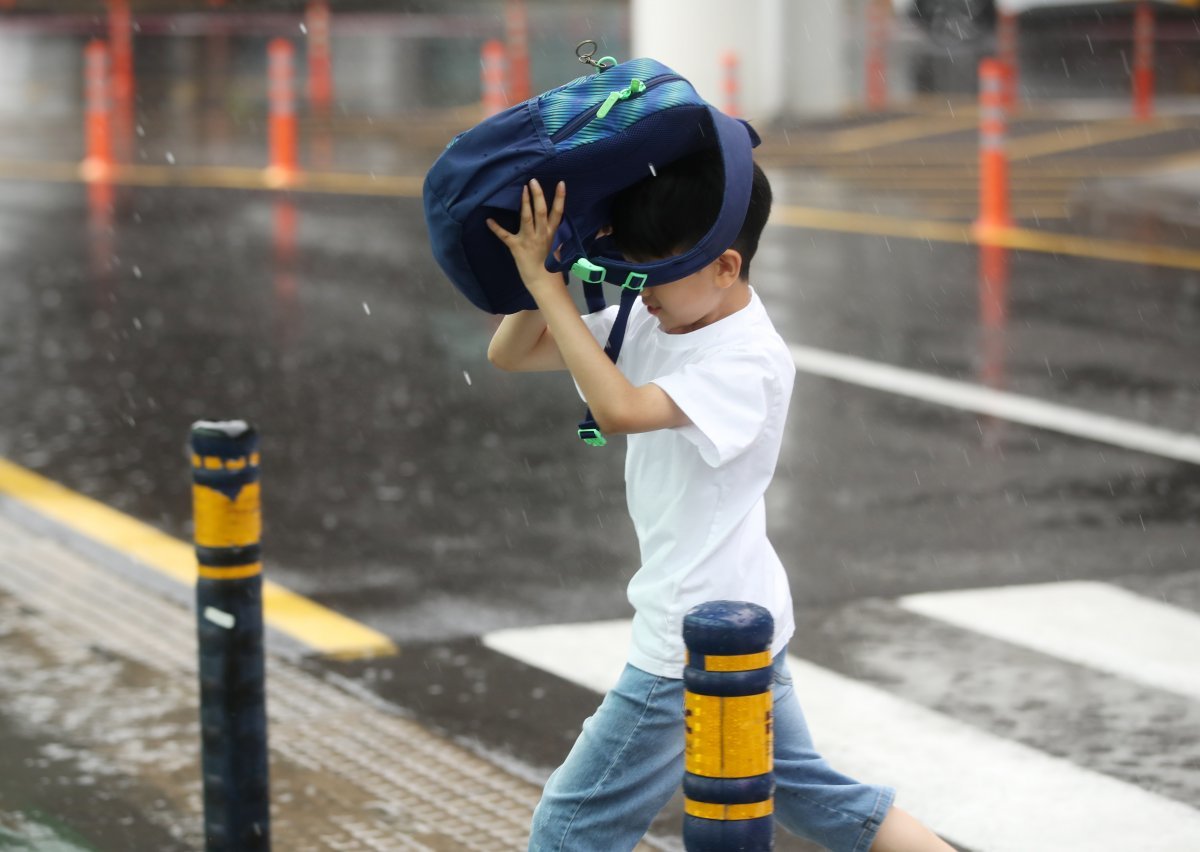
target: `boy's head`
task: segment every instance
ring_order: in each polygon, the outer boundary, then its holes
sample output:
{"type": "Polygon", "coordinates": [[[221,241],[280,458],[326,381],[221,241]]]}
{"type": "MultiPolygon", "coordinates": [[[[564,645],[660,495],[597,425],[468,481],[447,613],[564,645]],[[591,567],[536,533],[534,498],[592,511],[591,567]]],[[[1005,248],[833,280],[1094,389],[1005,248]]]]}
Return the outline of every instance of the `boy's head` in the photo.
{"type": "MultiPolygon", "coordinates": [[[[722,158],[718,149],[710,148],[691,154],[657,170],[655,175],[649,176],[619,193],[614,200],[611,217],[613,239],[626,258],[636,261],[657,260],[682,253],[697,243],[709,230],[717,219],[723,199],[724,181],[722,158]]],[[[753,167],[753,182],[748,210],[740,232],[730,248],[741,256],[740,280],[748,282],[750,265],[769,215],[772,201],[771,186],[756,162],[753,167]]]]}

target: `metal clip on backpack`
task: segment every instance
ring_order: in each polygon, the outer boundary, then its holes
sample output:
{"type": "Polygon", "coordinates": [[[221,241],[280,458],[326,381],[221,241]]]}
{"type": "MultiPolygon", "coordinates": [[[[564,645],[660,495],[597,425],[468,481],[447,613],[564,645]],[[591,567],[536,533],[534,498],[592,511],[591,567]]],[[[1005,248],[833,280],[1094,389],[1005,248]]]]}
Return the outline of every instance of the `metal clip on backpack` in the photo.
{"type": "MultiPolygon", "coordinates": [[[[510,232],[518,229],[522,188],[534,177],[545,187],[565,180],[568,190],[564,218],[555,240],[561,260],[549,253],[544,264],[548,271],[574,274],[582,280],[590,312],[605,308],[603,282],[621,287],[620,308],[604,350],[615,363],[619,355],[630,310],[641,289],[677,280],[704,268],[735,241],[748,208],[752,179],[752,148],[761,141],[749,124],[726,115],[702,99],[688,81],[654,59],[643,58],[617,64],[608,57],[594,61],[595,42],[583,42],[576,56],[599,69],[489,118],[453,139],[431,168],[424,181],[424,209],[434,257],[455,286],[474,305],[493,314],[508,314],[536,308],[509,252],[484,223],[491,217],[510,232]],[[595,236],[609,221],[612,198],[619,192],[686,154],[716,146],[721,152],[724,169],[724,195],[717,221],[699,242],[683,254],[643,265],[626,261],[609,239],[595,236]],[[580,53],[590,43],[592,53],[580,53]]],[[[579,437],[592,446],[606,443],[589,410],[579,425],[579,437]]]]}

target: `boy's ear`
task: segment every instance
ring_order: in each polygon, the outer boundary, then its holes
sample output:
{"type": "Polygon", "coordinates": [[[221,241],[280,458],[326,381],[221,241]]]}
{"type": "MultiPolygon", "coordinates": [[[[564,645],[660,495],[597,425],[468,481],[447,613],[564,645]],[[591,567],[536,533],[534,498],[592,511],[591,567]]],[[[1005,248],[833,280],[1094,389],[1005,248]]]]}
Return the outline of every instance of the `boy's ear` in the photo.
{"type": "Polygon", "coordinates": [[[716,285],[723,289],[729,287],[739,279],[742,265],[742,258],[741,253],[733,249],[726,249],[713,263],[716,274],[716,285]]]}

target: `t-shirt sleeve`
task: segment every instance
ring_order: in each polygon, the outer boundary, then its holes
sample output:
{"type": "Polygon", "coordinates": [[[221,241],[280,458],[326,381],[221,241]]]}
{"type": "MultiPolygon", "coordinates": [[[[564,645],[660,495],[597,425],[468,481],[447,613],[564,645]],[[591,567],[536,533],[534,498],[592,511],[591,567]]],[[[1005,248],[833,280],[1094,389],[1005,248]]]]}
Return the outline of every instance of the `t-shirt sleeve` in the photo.
{"type": "Polygon", "coordinates": [[[602,347],[607,341],[608,336],[615,322],[619,308],[617,305],[611,305],[600,311],[582,316],[582,320],[602,347]]]}
{"type": "Polygon", "coordinates": [[[701,361],[686,365],[678,371],[653,380],[691,420],[691,425],[679,428],[678,432],[698,447],[704,461],[712,467],[719,467],[735,458],[755,443],[764,430],[778,390],[779,380],[769,356],[761,352],[734,351],[716,353],[701,361]]]}

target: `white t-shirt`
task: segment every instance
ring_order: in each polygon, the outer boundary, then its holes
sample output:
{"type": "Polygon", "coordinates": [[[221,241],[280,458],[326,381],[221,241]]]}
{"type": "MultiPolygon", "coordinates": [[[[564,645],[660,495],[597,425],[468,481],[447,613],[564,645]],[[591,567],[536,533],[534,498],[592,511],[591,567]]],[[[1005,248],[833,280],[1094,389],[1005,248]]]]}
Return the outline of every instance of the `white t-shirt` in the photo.
{"type": "MultiPolygon", "coordinates": [[[[787,347],[774,328],[758,296],[752,291],[750,304],[731,316],[687,334],[667,335],[638,299],[633,307],[617,366],[636,387],[653,381],[689,416],[692,426],[628,435],[626,466],[627,504],[638,536],[642,564],[628,586],[628,597],[635,610],[629,663],[652,674],[680,679],[685,661],[681,619],[692,606],[711,600],[746,600],[766,607],[775,619],[773,655],[784,648],[795,629],[787,574],[767,537],[763,495],[771,481],[778,457],[796,370],[787,347]]],[[[602,346],[618,311],[615,306],[583,318],[602,346]]]]}

